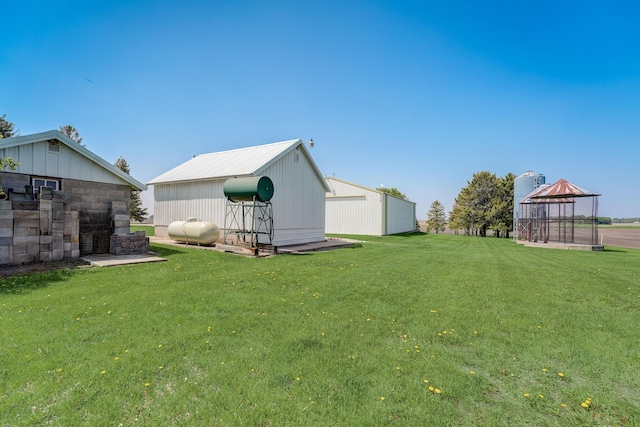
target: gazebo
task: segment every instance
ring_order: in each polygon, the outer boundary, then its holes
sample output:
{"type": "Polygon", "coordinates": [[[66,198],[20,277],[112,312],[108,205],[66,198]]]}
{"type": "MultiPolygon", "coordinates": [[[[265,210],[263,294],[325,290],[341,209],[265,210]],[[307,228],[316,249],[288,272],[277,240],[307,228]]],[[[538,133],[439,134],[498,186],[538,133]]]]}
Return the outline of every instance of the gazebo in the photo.
{"type": "Polygon", "coordinates": [[[532,192],[519,202],[518,238],[525,241],[546,243],[553,242],[568,244],[575,244],[598,245],[598,194],[587,191],[563,179],[561,179],[554,184],[541,186],[532,192]]]}

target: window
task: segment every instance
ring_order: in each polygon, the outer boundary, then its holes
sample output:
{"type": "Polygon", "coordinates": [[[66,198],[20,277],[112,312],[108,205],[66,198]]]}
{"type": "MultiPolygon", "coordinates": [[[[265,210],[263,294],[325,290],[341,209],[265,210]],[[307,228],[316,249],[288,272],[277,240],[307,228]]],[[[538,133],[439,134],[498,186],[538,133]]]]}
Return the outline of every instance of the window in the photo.
{"type": "Polygon", "coordinates": [[[37,193],[42,186],[49,187],[56,191],[60,189],[60,185],[59,180],[43,178],[32,178],[32,184],[34,188],[34,193],[37,193]]]}

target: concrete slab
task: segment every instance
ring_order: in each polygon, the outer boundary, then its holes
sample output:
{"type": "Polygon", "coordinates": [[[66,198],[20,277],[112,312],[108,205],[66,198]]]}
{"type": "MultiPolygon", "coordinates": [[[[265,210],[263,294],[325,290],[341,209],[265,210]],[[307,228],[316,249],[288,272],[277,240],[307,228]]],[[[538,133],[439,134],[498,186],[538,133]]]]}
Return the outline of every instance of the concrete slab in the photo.
{"type": "Polygon", "coordinates": [[[217,243],[215,246],[193,245],[189,245],[164,238],[150,237],[151,242],[160,244],[197,249],[231,253],[239,255],[261,257],[270,256],[280,254],[302,254],[312,252],[329,250],[354,246],[359,242],[355,240],[330,238],[323,241],[294,245],[275,247],[275,254],[273,249],[269,247],[262,247],[255,249],[248,247],[217,243]]]}
{"type": "Polygon", "coordinates": [[[352,247],[359,242],[355,240],[330,238],[324,241],[295,245],[283,246],[277,247],[277,254],[300,254],[310,252],[323,251],[341,248],[352,247]]]}
{"type": "Polygon", "coordinates": [[[554,249],[576,250],[597,251],[604,251],[604,245],[575,244],[575,243],[566,244],[557,242],[546,242],[548,243],[540,242],[516,241],[518,243],[528,247],[540,247],[554,249]]]}
{"type": "Polygon", "coordinates": [[[118,256],[110,254],[100,254],[80,257],[85,261],[89,263],[93,266],[100,266],[102,267],[131,264],[153,262],[158,262],[167,261],[167,259],[156,256],[152,254],[144,255],[118,255],[118,256]]]}

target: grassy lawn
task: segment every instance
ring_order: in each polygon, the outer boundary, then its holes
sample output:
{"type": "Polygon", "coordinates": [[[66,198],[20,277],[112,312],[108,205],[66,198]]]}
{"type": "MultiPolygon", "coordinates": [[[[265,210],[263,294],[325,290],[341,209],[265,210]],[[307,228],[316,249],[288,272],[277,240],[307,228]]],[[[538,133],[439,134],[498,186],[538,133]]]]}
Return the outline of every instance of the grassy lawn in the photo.
{"type": "Polygon", "coordinates": [[[158,425],[255,426],[506,425],[640,425],[640,250],[613,248],[601,253],[527,248],[505,239],[418,234],[368,239],[361,247],[320,253],[256,259],[207,251],[152,245],[169,262],[35,274],[0,281],[0,425],[158,425]]]}
{"type": "Polygon", "coordinates": [[[129,227],[131,232],[132,233],[136,231],[145,231],[147,237],[148,236],[154,236],[154,230],[155,232],[153,225],[133,225],[129,227]]]}

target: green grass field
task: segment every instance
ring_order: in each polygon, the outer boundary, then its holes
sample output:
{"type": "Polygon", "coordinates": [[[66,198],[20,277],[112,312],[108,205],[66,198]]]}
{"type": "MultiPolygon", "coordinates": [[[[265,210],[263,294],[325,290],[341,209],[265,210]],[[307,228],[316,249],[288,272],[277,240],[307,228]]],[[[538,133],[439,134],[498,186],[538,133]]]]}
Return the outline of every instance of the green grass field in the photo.
{"type": "Polygon", "coordinates": [[[208,251],[152,245],[168,262],[115,267],[50,272],[0,280],[0,426],[50,425],[355,426],[405,425],[418,426],[495,426],[640,425],[640,250],[611,248],[601,253],[527,248],[506,239],[419,234],[368,239],[359,247],[305,255],[285,255],[258,259],[208,251]]]}

